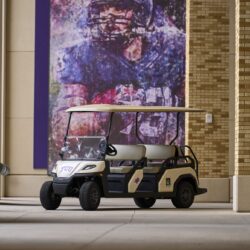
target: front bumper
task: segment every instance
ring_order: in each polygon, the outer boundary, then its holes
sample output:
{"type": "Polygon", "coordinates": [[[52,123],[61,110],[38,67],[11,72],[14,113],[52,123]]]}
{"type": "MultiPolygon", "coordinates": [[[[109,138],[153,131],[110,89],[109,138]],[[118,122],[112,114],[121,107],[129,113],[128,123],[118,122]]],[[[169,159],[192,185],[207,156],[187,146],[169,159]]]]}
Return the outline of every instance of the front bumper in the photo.
{"type": "Polygon", "coordinates": [[[96,174],[90,173],[88,174],[76,174],[72,176],[67,178],[63,177],[54,177],[53,180],[53,189],[54,193],[59,195],[62,197],[75,197],[79,195],[79,191],[80,187],[84,181],[93,179],[98,175],[101,173],[94,173],[96,174]]]}
{"type": "Polygon", "coordinates": [[[53,183],[53,189],[54,193],[59,195],[62,196],[68,196],[70,193],[70,187],[72,182],[72,178],[54,178],[53,183]]]}

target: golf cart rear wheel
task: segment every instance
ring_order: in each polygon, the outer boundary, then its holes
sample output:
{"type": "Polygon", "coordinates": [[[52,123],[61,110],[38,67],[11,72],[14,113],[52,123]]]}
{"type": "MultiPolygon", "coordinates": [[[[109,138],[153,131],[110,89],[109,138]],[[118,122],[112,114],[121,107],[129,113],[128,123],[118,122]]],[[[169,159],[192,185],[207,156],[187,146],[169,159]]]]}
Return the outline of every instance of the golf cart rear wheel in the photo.
{"type": "Polygon", "coordinates": [[[88,182],[83,183],[80,189],[80,191],[79,198],[81,207],[85,210],[92,211],[97,209],[100,203],[101,194],[99,186],[96,182],[90,181],[88,182]]]}
{"type": "Polygon", "coordinates": [[[188,208],[193,204],[194,198],[194,190],[193,186],[190,182],[184,181],[178,185],[176,195],[172,200],[173,205],[177,208],[188,208]]]}
{"type": "Polygon", "coordinates": [[[42,186],[40,192],[40,200],[43,207],[47,210],[53,210],[57,209],[60,205],[61,201],[62,198],[58,195],[55,194],[53,190],[53,182],[51,181],[46,181],[42,186]]]}
{"type": "Polygon", "coordinates": [[[134,201],[136,205],[140,208],[149,208],[153,206],[155,204],[156,200],[155,198],[148,197],[146,198],[134,198],[134,201]]]}

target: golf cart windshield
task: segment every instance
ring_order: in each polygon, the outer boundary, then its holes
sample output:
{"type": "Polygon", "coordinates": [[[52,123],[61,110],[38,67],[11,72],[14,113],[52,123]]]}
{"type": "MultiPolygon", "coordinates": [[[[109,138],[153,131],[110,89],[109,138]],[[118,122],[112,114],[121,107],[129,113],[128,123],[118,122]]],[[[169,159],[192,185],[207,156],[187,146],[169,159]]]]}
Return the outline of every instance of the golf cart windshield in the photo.
{"type": "Polygon", "coordinates": [[[78,112],[72,112],[70,115],[67,131],[66,135],[64,139],[64,145],[61,150],[60,154],[63,160],[102,160],[105,155],[106,141],[107,117],[110,113],[78,112]],[[101,121],[100,116],[105,117],[102,124],[89,123],[89,120],[94,121],[96,120],[96,116],[98,116],[98,121],[101,121]]]}
{"type": "Polygon", "coordinates": [[[105,152],[106,140],[104,136],[67,136],[66,140],[65,145],[62,149],[63,155],[63,159],[66,160],[101,160],[104,158],[105,152]]]}

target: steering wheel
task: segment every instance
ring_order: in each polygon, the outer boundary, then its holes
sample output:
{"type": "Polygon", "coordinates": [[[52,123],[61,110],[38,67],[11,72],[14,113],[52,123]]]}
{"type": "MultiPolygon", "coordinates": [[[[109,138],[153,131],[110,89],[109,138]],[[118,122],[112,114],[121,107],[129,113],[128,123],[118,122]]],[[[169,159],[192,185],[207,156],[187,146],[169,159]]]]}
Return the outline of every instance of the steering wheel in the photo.
{"type": "Polygon", "coordinates": [[[117,154],[117,150],[116,149],[112,144],[108,144],[106,150],[106,154],[110,156],[115,156],[117,154]]]}

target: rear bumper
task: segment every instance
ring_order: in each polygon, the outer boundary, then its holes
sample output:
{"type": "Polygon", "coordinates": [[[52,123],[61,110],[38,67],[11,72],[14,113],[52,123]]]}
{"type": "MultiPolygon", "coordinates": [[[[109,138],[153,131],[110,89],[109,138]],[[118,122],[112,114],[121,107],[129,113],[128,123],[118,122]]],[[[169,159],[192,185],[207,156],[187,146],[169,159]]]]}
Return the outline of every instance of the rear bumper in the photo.
{"type": "Polygon", "coordinates": [[[196,195],[198,195],[203,194],[207,192],[207,188],[197,188],[197,192],[196,195]]]}

